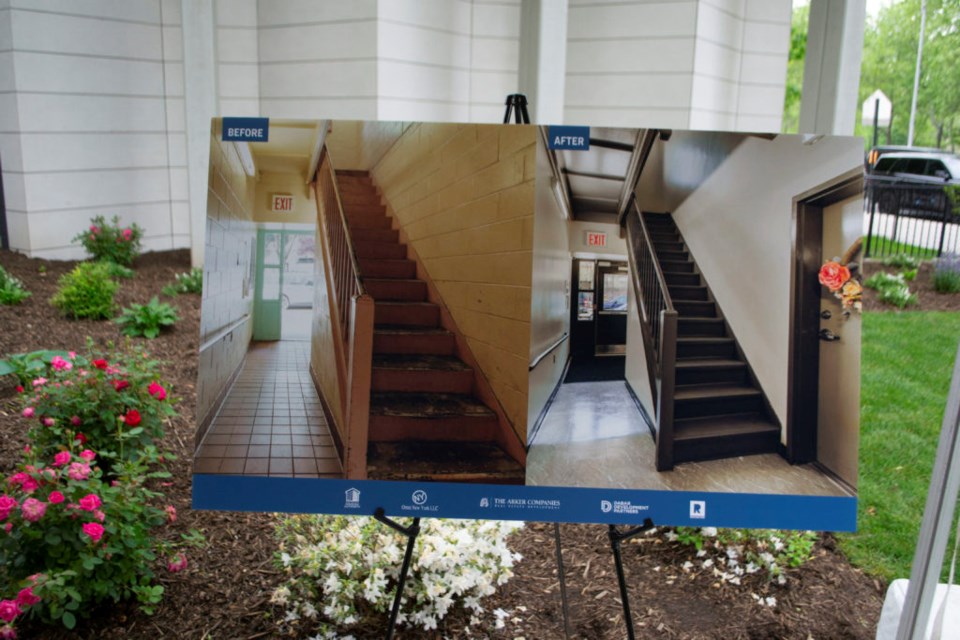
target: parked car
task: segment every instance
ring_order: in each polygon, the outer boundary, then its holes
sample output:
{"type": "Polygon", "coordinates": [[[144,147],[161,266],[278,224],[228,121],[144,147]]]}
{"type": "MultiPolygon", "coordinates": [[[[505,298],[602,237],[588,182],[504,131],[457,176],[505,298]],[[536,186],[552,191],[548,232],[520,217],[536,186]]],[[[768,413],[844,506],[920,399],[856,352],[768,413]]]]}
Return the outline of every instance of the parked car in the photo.
{"type": "Polygon", "coordinates": [[[867,186],[871,189],[872,196],[884,213],[899,213],[903,215],[941,216],[947,213],[947,198],[944,187],[950,185],[960,185],[960,158],[949,153],[932,151],[895,151],[880,154],[867,176],[867,186]]]}
{"type": "Polygon", "coordinates": [[[282,293],[282,308],[286,309],[309,308],[313,306],[314,286],[313,272],[300,272],[294,271],[285,274],[282,293]]]}

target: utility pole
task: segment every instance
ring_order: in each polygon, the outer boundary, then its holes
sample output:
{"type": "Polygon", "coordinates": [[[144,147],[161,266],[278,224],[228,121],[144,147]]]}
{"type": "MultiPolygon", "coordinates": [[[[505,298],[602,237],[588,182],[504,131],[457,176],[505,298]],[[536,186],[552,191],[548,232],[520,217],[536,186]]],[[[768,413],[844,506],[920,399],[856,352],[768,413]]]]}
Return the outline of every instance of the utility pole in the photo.
{"type": "Polygon", "coordinates": [[[913,146],[915,125],[915,121],[922,56],[925,33],[926,5],[926,0],[921,0],[921,18],[919,40],[915,72],[911,109],[909,123],[908,142],[908,146],[913,146]]]}

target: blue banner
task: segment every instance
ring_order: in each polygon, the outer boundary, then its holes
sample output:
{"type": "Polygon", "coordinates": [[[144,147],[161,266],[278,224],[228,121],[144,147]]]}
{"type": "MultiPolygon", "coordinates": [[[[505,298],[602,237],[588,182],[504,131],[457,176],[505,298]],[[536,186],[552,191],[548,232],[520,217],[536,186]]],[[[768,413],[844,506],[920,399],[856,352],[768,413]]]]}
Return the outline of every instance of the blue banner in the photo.
{"type": "Polygon", "coordinates": [[[590,146],[590,127],[586,126],[548,126],[548,148],[558,150],[589,150],[590,146]]]}
{"type": "Polygon", "coordinates": [[[222,141],[231,141],[267,142],[269,135],[269,119],[258,117],[224,117],[222,120],[222,141]]]}
{"type": "Polygon", "coordinates": [[[700,526],[856,531],[857,501],[854,497],[668,491],[385,481],[194,474],[193,479],[193,509],[204,510],[371,515],[381,506],[389,516],[460,518],[613,524],[640,524],[648,517],[658,526],[700,526]]]}

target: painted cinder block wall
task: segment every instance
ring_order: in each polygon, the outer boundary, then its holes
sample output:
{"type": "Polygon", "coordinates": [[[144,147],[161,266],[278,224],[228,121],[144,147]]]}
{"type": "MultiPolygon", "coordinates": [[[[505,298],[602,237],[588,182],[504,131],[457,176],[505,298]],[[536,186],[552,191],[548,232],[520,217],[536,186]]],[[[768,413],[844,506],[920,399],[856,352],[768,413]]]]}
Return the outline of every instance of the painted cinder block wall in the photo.
{"type": "Polygon", "coordinates": [[[407,129],[371,172],[402,232],[401,239],[413,248],[472,352],[520,439],[525,442],[528,402],[527,376],[530,339],[530,296],[534,211],[535,128],[483,125],[417,124],[407,129]]]}
{"type": "Polygon", "coordinates": [[[252,335],[253,292],[254,282],[256,227],[254,220],[256,184],[254,179],[246,175],[241,164],[236,143],[220,141],[220,125],[216,123],[210,137],[210,158],[204,274],[200,336],[200,357],[197,393],[197,420],[202,424],[215,407],[244,358],[252,335]]]}

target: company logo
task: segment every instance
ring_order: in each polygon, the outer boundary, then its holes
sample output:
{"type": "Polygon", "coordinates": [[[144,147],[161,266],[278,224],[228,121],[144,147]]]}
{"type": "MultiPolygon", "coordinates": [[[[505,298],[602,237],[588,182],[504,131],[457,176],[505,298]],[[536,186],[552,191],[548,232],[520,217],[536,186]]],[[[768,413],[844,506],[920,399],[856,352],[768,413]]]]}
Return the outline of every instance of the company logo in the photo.
{"type": "Polygon", "coordinates": [[[482,508],[488,508],[489,506],[489,499],[485,497],[481,498],[479,506],[482,508]]]}
{"type": "Polygon", "coordinates": [[[413,503],[419,506],[424,504],[428,501],[428,496],[426,492],[422,490],[418,490],[412,493],[412,499],[413,503]]]}
{"type": "Polygon", "coordinates": [[[698,500],[690,500],[690,508],[689,517],[692,519],[705,519],[706,515],[706,502],[698,500]]]}
{"type": "Polygon", "coordinates": [[[345,508],[360,508],[360,501],[361,491],[355,488],[350,488],[345,491],[345,508]]]}
{"type": "Polygon", "coordinates": [[[604,513],[608,513],[612,511],[613,507],[612,503],[607,500],[601,500],[601,511],[604,513]]]}

